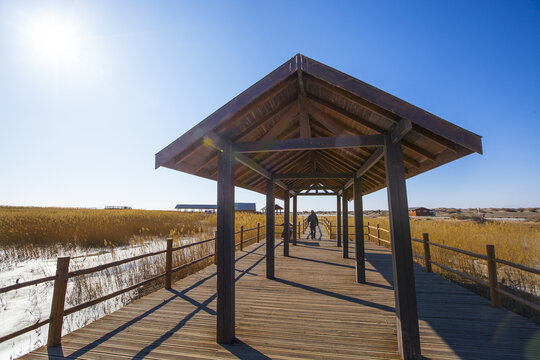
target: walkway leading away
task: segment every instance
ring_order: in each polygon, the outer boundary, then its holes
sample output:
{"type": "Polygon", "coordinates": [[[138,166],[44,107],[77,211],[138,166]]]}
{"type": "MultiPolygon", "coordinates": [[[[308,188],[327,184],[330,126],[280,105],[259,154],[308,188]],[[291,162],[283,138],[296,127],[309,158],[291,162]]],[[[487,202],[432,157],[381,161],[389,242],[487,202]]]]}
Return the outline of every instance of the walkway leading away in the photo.
{"type": "MultiPolygon", "coordinates": [[[[354,260],[341,258],[341,250],[330,240],[315,241],[301,240],[296,247],[291,246],[291,258],[283,258],[280,244],[276,252],[276,281],[265,279],[264,243],[255,244],[237,253],[236,299],[237,343],[229,346],[218,345],[215,341],[216,278],[214,265],[177,282],[171,290],[159,290],[63,338],[63,346],[53,349],[41,348],[23,358],[28,359],[56,359],[71,358],[94,359],[119,359],[123,358],[172,359],[182,358],[213,359],[399,359],[396,342],[391,257],[388,249],[366,242],[367,284],[356,284],[353,270],[354,260]]],[[[537,359],[540,340],[540,327],[508,310],[491,308],[489,301],[422,269],[415,264],[422,352],[426,359],[537,359]]]]}

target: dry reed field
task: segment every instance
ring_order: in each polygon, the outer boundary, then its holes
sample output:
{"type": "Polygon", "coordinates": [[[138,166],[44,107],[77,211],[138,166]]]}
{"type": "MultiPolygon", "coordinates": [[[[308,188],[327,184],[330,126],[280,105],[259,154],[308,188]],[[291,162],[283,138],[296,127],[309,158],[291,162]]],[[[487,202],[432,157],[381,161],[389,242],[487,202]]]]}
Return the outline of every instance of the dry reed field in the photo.
{"type": "MultiPolygon", "coordinates": [[[[411,237],[422,240],[423,233],[428,233],[430,241],[436,243],[480,254],[486,254],[486,244],[494,245],[497,258],[534,268],[540,268],[540,224],[533,222],[515,222],[493,221],[478,222],[470,220],[438,219],[428,218],[424,219],[412,217],[410,221],[411,225],[411,237]]],[[[497,270],[499,282],[509,289],[530,301],[538,304],[540,293],[540,276],[513,268],[509,266],[499,265],[497,270]]],[[[487,261],[437,247],[430,246],[432,260],[478,278],[487,280],[487,261]]],[[[468,287],[489,298],[489,290],[457,276],[433,265],[433,271],[468,287]]],[[[379,226],[384,229],[389,229],[389,221],[387,217],[364,217],[364,225],[379,226]]],[[[522,314],[533,317],[538,321],[540,317],[532,313],[521,305],[506,299],[504,305],[522,314]]],[[[412,247],[415,254],[424,255],[423,244],[412,241],[412,247]]],[[[390,240],[389,233],[380,231],[381,239],[390,240]]],[[[328,216],[328,220],[335,226],[336,217],[328,216]]],[[[354,227],[350,227],[349,232],[351,241],[351,237],[354,233],[354,227]]],[[[424,260],[415,258],[415,261],[424,266],[424,260]]],[[[350,216],[349,221],[350,226],[354,225],[354,219],[350,216]]],[[[376,230],[370,229],[371,234],[376,235],[376,230]]],[[[333,233],[335,238],[335,227],[333,233]]]]}
{"type": "MultiPolygon", "coordinates": [[[[71,256],[70,271],[80,270],[150,253],[164,250],[166,246],[165,238],[173,238],[173,248],[212,238],[216,229],[216,214],[168,211],[116,210],[2,207],[0,211],[0,266],[2,273],[0,280],[0,288],[16,283],[54,275],[57,256],[71,256]]],[[[165,271],[165,254],[158,254],[85,275],[74,277],[69,280],[65,303],[67,307],[75,306],[142,282],[165,271]]],[[[7,326],[0,331],[0,336],[27,325],[33,324],[49,316],[52,293],[52,281],[40,285],[0,294],[0,321],[7,326]]],[[[67,316],[64,321],[63,334],[68,333],[118,309],[133,300],[163,286],[164,280],[160,279],[67,316]]],[[[173,273],[173,280],[184,277],[205,267],[213,262],[214,241],[210,241],[173,252],[173,267],[191,263],[201,258],[205,258],[173,273]]],[[[47,331],[45,326],[0,345],[0,358],[24,353],[43,344],[47,331]]],[[[257,225],[260,224],[259,233],[261,240],[265,235],[265,216],[260,214],[237,212],[235,221],[238,232],[243,225],[245,246],[257,241],[257,225]]],[[[239,232],[235,237],[238,244],[242,236],[239,232]]],[[[276,224],[281,220],[276,215],[276,224]]]]}

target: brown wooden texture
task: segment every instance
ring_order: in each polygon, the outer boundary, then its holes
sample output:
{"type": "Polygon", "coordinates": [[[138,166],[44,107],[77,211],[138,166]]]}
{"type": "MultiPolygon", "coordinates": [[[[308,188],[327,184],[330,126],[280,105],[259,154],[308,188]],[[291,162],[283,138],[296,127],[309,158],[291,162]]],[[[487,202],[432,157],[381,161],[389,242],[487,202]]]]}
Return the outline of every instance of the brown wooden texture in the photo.
{"type": "Polygon", "coordinates": [[[355,237],[355,257],[356,279],[357,283],[365,283],[366,279],[365,270],[364,238],[363,212],[362,195],[362,186],[361,179],[354,177],[354,215],[355,237]]]}
{"type": "Polygon", "coordinates": [[[267,180],[266,211],[266,270],[266,279],[273,279],[275,275],[275,251],[274,247],[275,241],[275,211],[269,209],[275,209],[274,187],[274,183],[272,179],[267,180]]]}
{"type": "Polygon", "coordinates": [[[497,307],[501,307],[500,295],[498,291],[497,268],[495,250],[495,246],[487,244],[486,247],[489,283],[492,306],[497,307]]]}
{"type": "Polygon", "coordinates": [[[349,227],[348,222],[349,218],[348,213],[348,198],[347,191],[343,191],[342,198],[342,209],[343,207],[342,213],[343,239],[342,254],[343,258],[348,258],[349,249],[349,245],[348,241],[349,237],[349,227]]]}
{"type": "Polygon", "coordinates": [[[385,137],[385,159],[387,179],[387,193],[389,208],[389,218],[392,243],[392,252],[395,290],[398,348],[403,359],[420,359],[421,355],[418,322],[418,317],[412,251],[407,197],[401,143],[393,144],[388,133],[385,137]]]}
{"type": "Polygon", "coordinates": [[[235,240],[234,181],[234,157],[231,144],[227,143],[221,150],[218,155],[219,168],[217,192],[217,272],[217,325],[216,338],[218,343],[226,344],[233,343],[235,336],[235,284],[234,280],[235,272],[234,266],[235,252],[235,240]]]}
{"type": "Polygon", "coordinates": [[[292,241],[294,247],[295,246],[297,245],[297,232],[298,234],[297,227],[298,218],[297,209],[297,195],[296,193],[293,197],[293,216],[292,221],[293,225],[293,229],[292,234],[293,232],[293,237],[292,241]]]}
{"type": "Polygon", "coordinates": [[[289,230],[290,222],[290,194],[289,190],[285,190],[284,193],[284,210],[283,239],[284,239],[283,254],[285,256],[289,256],[290,234],[289,230]]]}
{"type": "Polygon", "coordinates": [[[341,224],[342,220],[341,215],[341,199],[340,195],[336,195],[337,201],[337,211],[336,215],[337,215],[336,223],[337,221],[336,228],[337,226],[336,243],[337,247],[341,247],[342,234],[341,233],[341,224]]]}
{"type": "Polygon", "coordinates": [[[424,258],[425,262],[426,271],[428,272],[432,272],[431,259],[430,249],[429,234],[427,233],[423,233],[424,258]]]}
{"type": "MultiPolygon", "coordinates": [[[[215,359],[399,359],[395,332],[392,263],[390,250],[366,241],[366,284],[355,284],[354,260],[342,258],[333,241],[324,238],[321,242],[300,240],[293,257],[276,256],[276,264],[280,272],[275,281],[265,280],[264,243],[246,246],[245,252],[237,254],[236,267],[237,341],[230,345],[215,344],[216,298],[216,267],[212,265],[173,284],[172,290],[162,289],[140,299],[109,315],[63,337],[61,347],[49,349],[42,347],[22,358],[58,360],[66,358],[93,359],[175,359],[182,358],[215,359]]],[[[433,360],[459,359],[522,360],[534,358],[535,353],[530,350],[540,329],[536,324],[502,308],[492,308],[489,301],[416,265],[415,276],[418,294],[420,335],[424,357],[433,360]]]]}
{"type": "Polygon", "coordinates": [[[166,277],[165,287],[166,289],[170,289],[171,288],[172,280],[172,258],[173,240],[174,239],[170,238],[165,241],[167,241],[166,256],[166,263],[165,267],[166,277]]]}
{"type": "Polygon", "coordinates": [[[54,284],[53,297],[51,306],[49,332],[48,333],[47,346],[52,347],[60,345],[61,341],[64,310],[69,268],[70,258],[68,257],[59,257],[57,260],[57,265],[56,278],[54,284]]]}

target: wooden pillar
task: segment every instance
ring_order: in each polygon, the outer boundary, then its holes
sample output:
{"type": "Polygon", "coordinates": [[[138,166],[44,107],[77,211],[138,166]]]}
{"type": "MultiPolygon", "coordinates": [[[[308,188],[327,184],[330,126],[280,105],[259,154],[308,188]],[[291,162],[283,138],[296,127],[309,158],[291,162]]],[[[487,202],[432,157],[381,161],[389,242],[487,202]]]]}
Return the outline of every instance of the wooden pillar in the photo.
{"type": "Polygon", "coordinates": [[[338,194],[337,196],[337,226],[336,224],[337,229],[337,233],[336,237],[337,243],[337,247],[341,247],[341,232],[342,234],[341,227],[341,198],[338,194]]]}
{"type": "Polygon", "coordinates": [[[266,213],[266,275],[267,279],[274,279],[274,248],[275,238],[274,240],[275,232],[275,206],[274,187],[274,183],[273,179],[268,179],[267,182],[266,213]]]}
{"type": "Polygon", "coordinates": [[[290,197],[289,190],[284,190],[284,211],[283,240],[284,244],[283,249],[283,256],[288,257],[289,255],[289,249],[290,235],[289,231],[290,215],[290,197]]]}
{"type": "Polygon", "coordinates": [[[48,332],[47,347],[53,347],[61,345],[61,341],[63,322],[66,292],[67,288],[70,257],[59,257],[57,260],[57,265],[56,278],[54,282],[53,296],[52,300],[50,316],[50,323],[48,332]]]}
{"type": "Polygon", "coordinates": [[[342,250],[343,258],[348,258],[348,205],[347,190],[345,189],[344,188],[342,197],[343,209],[342,219],[343,227],[343,245],[342,250]]]}
{"type": "Polygon", "coordinates": [[[174,239],[171,238],[167,239],[166,248],[166,267],[165,265],[166,271],[166,281],[165,288],[167,289],[171,289],[172,281],[172,258],[173,240],[174,239]]]}
{"type": "Polygon", "coordinates": [[[353,184],[354,188],[354,213],[355,235],[355,250],[356,272],[356,279],[357,283],[366,283],[365,268],[365,258],[363,224],[363,214],[362,191],[362,186],[361,179],[355,176],[353,184]]]}
{"type": "Polygon", "coordinates": [[[297,244],[297,201],[297,197],[296,193],[293,197],[293,222],[292,220],[293,226],[293,237],[292,242],[293,246],[296,246],[297,244]]]}
{"type": "Polygon", "coordinates": [[[421,355],[417,306],[414,272],[407,198],[405,176],[401,142],[393,143],[389,134],[385,134],[385,144],[384,148],[387,183],[387,187],[393,268],[393,274],[395,298],[395,308],[397,320],[397,331],[398,349],[402,359],[421,359],[421,355]]]}
{"type": "Polygon", "coordinates": [[[217,328],[217,343],[228,344],[233,343],[235,336],[235,284],[234,280],[235,270],[235,223],[234,200],[234,157],[231,144],[228,142],[218,154],[217,225],[217,328]]]}

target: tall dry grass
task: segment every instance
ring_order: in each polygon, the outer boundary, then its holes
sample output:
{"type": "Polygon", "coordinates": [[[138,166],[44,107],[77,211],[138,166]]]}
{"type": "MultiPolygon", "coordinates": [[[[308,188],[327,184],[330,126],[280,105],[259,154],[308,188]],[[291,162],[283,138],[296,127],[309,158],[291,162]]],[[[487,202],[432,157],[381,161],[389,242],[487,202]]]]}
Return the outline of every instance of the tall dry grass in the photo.
{"type": "MultiPolygon", "coordinates": [[[[516,222],[488,221],[482,222],[451,219],[430,219],[410,218],[411,236],[417,239],[422,239],[423,233],[428,233],[430,241],[436,243],[485,255],[487,244],[494,245],[497,258],[534,268],[540,268],[540,225],[532,222],[516,222]]],[[[540,276],[498,263],[498,279],[501,284],[516,294],[530,301],[539,303],[540,287],[540,276]]],[[[487,280],[487,261],[431,245],[430,250],[432,260],[478,278],[487,280]]],[[[487,289],[433,265],[433,271],[443,276],[468,287],[484,296],[488,297],[490,293],[487,289]]],[[[525,315],[540,320],[539,314],[534,315],[527,308],[505,298],[505,306],[525,315]]],[[[384,229],[389,229],[389,221],[387,217],[378,217],[374,218],[364,218],[364,225],[379,226],[384,229]]],[[[424,256],[423,243],[412,241],[413,253],[424,256]]],[[[381,239],[390,240],[390,234],[381,230],[381,239]]],[[[327,217],[332,224],[336,225],[336,217],[327,217]]],[[[416,262],[425,266],[424,260],[415,258],[416,262]]],[[[349,227],[349,234],[354,234],[354,227],[349,227]]],[[[376,229],[370,229],[371,234],[376,235],[376,229]]],[[[355,224],[351,216],[348,224],[355,224]]],[[[373,237],[368,239],[374,241],[373,237]]]]}

